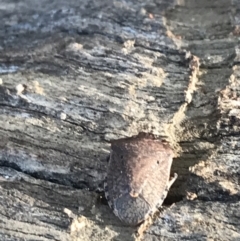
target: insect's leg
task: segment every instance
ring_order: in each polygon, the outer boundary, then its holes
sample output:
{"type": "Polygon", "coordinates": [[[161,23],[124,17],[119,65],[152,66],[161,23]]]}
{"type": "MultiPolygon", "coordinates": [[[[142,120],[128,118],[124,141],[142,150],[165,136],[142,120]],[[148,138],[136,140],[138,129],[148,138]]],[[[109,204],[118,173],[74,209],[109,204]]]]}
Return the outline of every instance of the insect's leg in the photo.
{"type": "Polygon", "coordinates": [[[174,177],[168,182],[164,191],[163,190],[162,196],[161,196],[157,205],[158,210],[161,206],[163,202],[167,195],[170,188],[177,178],[179,176],[175,173],[174,172],[174,177]]]}
{"type": "Polygon", "coordinates": [[[167,185],[166,190],[168,192],[170,188],[176,180],[178,176],[177,173],[174,173],[174,177],[169,181],[167,185]]]}

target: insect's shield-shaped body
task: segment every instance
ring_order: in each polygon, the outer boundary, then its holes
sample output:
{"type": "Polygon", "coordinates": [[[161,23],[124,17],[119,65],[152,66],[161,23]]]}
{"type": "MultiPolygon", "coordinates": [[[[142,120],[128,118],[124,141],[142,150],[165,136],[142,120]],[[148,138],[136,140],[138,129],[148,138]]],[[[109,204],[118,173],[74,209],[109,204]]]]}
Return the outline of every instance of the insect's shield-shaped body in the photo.
{"type": "Polygon", "coordinates": [[[109,204],[116,216],[117,216],[124,222],[130,225],[136,225],[144,220],[161,205],[165,198],[167,193],[167,189],[171,186],[174,181],[169,181],[173,155],[173,152],[168,144],[157,139],[150,135],[145,134],[125,139],[116,140],[111,143],[111,151],[105,184],[105,194],[109,204]]]}

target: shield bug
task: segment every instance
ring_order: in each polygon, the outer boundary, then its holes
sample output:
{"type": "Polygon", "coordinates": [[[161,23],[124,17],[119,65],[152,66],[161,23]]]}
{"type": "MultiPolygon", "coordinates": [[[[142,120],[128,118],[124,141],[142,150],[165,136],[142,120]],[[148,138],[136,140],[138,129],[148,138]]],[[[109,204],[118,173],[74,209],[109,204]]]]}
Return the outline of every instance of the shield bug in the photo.
{"type": "Polygon", "coordinates": [[[166,196],[169,189],[176,179],[178,175],[175,173],[173,178],[170,181],[170,171],[172,163],[173,152],[169,144],[156,138],[152,135],[148,134],[140,134],[136,136],[128,138],[116,140],[111,142],[111,151],[109,159],[107,175],[104,186],[105,191],[105,195],[108,201],[109,206],[112,208],[115,215],[119,217],[121,221],[129,225],[137,225],[146,219],[158,209],[162,204],[166,196]]]}

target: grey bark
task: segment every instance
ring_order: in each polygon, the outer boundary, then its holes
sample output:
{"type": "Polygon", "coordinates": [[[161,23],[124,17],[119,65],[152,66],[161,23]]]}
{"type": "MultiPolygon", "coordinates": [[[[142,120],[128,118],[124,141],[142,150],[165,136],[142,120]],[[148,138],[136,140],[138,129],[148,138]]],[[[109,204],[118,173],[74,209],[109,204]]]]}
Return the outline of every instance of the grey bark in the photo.
{"type": "Polygon", "coordinates": [[[240,240],[240,167],[239,163],[240,99],[239,62],[240,2],[235,0],[201,1],[135,1],[112,1],[70,0],[66,1],[0,0],[0,138],[0,240],[45,240],[134,240],[135,228],[125,226],[114,215],[104,201],[102,186],[106,171],[110,140],[135,135],[141,132],[152,133],[169,141],[176,155],[171,172],[177,172],[179,177],[170,191],[162,212],[145,233],[143,240],[240,240]]]}

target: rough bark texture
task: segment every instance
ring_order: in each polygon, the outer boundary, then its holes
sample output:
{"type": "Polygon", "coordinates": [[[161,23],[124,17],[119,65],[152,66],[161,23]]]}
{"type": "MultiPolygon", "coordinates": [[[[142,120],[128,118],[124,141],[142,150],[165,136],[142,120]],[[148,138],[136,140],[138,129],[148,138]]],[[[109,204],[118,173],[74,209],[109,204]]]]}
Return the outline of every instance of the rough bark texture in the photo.
{"type": "Polygon", "coordinates": [[[187,0],[170,1],[166,0],[97,1],[91,0],[40,0],[0,0],[0,7],[0,166],[0,240],[12,241],[19,240],[75,240],[134,240],[133,234],[136,228],[124,226],[114,215],[104,201],[102,187],[107,165],[105,159],[109,151],[109,140],[130,136],[143,132],[153,133],[170,141],[176,155],[172,169],[180,176],[173,186],[165,203],[165,210],[145,233],[144,240],[240,240],[240,76],[240,55],[239,46],[240,24],[240,2],[236,0],[199,1],[187,0]]]}

